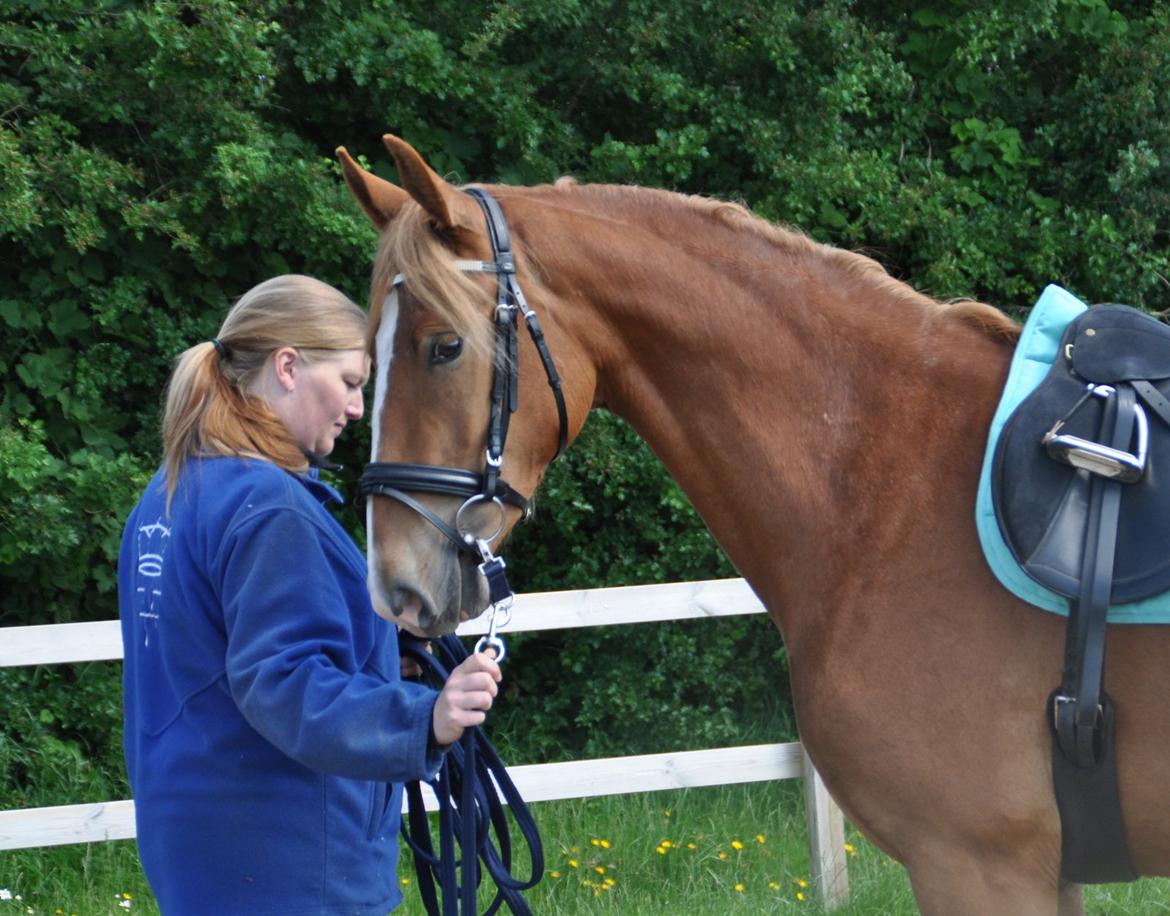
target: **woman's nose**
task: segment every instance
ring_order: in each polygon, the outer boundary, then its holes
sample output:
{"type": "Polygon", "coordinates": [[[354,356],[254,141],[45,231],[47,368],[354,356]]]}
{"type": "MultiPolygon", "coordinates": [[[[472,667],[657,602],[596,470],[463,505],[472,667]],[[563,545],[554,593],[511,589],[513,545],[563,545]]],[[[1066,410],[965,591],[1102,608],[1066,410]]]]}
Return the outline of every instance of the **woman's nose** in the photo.
{"type": "Polygon", "coordinates": [[[362,394],[359,390],[347,406],[346,412],[348,417],[354,420],[359,420],[362,416],[364,412],[364,399],[362,394]]]}

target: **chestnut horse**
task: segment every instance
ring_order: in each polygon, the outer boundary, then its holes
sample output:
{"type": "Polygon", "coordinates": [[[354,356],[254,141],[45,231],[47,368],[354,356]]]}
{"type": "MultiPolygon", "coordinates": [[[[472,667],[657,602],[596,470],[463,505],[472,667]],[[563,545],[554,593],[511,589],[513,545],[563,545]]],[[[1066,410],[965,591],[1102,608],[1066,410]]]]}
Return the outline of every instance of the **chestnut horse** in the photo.
{"type": "MultiPolygon", "coordinates": [[[[544,330],[562,385],[568,440],[597,406],[621,415],[652,446],[766,607],[787,646],[800,737],[838,805],[864,835],[907,868],[919,907],[926,914],[1081,914],[1081,889],[1060,879],[1060,828],[1052,784],[1046,700],[1061,671],[1065,619],[1017,601],[999,585],[980,554],[973,507],[987,433],[1019,328],[996,308],[975,302],[940,304],[891,277],[875,262],[762,221],[736,205],[644,188],[582,185],[565,180],[544,187],[488,187],[507,215],[521,288],[544,330]]],[[[350,190],[383,235],[371,285],[375,356],[374,461],[483,469],[496,355],[491,340],[497,276],[473,271],[493,254],[479,201],[441,179],[407,143],[387,135],[402,187],[371,175],[338,150],[350,190]]],[[[1170,669],[1170,630],[1127,624],[1110,628],[1108,689],[1117,704],[1119,778],[1133,864],[1142,875],[1170,875],[1170,718],[1157,687],[1170,669]]],[[[489,601],[475,562],[426,519],[394,498],[369,500],[371,588],[377,612],[409,630],[445,634],[489,601]]],[[[518,403],[504,449],[502,473],[517,492],[529,498],[558,449],[560,416],[536,351],[520,340],[518,403]]],[[[450,524],[463,497],[416,492],[416,502],[450,524]]],[[[510,505],[497,545],[522,511],[510,505]]]]}

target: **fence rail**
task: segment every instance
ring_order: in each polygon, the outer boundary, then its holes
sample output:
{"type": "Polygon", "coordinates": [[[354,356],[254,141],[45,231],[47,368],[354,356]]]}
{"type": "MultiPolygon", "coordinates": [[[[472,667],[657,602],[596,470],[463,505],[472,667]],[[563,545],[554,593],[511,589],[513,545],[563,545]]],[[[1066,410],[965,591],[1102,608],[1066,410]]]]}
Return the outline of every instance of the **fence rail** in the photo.
{"type": "MultiPolygon", "coordinates": [[[[781,743],[508,767],[522,797],[531,802],[804,777],[812,878],[820,899],[828,907],[840,905],[848,896],[843,818],[799,743],[781,743]]],[[[764,613],[761,604],[742,579],[724,579],[696,582],[518,595],[507,632],[516,632],[721,617],[764,613]]],[[[132,800],[0,811],[0,850],[135,838],[132,800]]],[[[98,622],[0,629],[0,667],[116,660],[123,658],[119,621],[98,622]]],[[[457,632],[467,636],[486,633],[485,618],[465,622],[457,632]]],[[[428,795],[428,808],[435,809],[434,797],[428,795]]]]}

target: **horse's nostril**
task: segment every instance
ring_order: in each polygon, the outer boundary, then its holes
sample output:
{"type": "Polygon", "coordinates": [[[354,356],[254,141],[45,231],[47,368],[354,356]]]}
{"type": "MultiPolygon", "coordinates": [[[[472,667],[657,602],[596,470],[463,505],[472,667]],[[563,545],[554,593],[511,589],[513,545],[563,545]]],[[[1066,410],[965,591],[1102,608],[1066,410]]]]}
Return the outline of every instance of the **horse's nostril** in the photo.
{"type": "Polygon", "coordinates": [[[420,615],[423,611],[423,603],[421,597],[414,590],[405,590],[405,598],[403,604],[403,612],[411,616],[420,615]]]}
{"type": "Polygon", "coordinates": [[[400,617],[405,614],[411,617],[421,614],[423,608],[423,603],[420,597],[415,591],[405,588],[396,588],[392,594],[390,603],[391,609],[396,617],[400,617]]]}
{"type": "Polygon", "coordinates": [[[390,604],[394,617],[402,619],[405,625],[427,631],[437,619],[437,615],[426,601],[413,589],[401,587],[394,590],[390,604]]]}

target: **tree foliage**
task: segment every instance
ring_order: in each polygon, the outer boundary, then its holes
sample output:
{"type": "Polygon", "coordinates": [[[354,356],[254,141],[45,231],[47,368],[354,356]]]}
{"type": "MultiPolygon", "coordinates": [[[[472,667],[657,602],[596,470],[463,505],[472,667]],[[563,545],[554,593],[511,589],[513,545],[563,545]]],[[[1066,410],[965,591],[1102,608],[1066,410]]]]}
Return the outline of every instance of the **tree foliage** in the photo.
{"type": "MultiPolygon", "coordinates": [[[[762,216],[795,224],[824,241],[867,251],[903,279],[940,298],[970,295],[1019,311],[1047,282],[1060,282],[1089,301],[1122,301],[1159,311],[1170,305],[1170,8],[1164,0],[718,0],[368,0],[199,0],[23,0],[0,13],[0,569],[0,625],[114,617],[113,569],[119,524],[158,457],[158,409],[170,362],[183,348],[214,333],[230,301],[260,279],[283,270],[311,273],[363,298],[375,238],[341,183],[331,150],[343,143],[384,176],[395,177],[378,138],[390,130],[411,141],[442,173],[461,181],[538,182],[570,174],[584,181],[630,182],[742,200],[762,216]]],[[[626,428],[602,416],[549,477],[538,522],[513,544],[516,586],[556,589],[731,574],[678,490],[626,428]]],[[[589,642],[594,663],[632,682],[642,674],[618,635],[589,642]]],[[[752,634],[731,626],[709,657],[773,664],[752,634]]],[[[662,706],[694,704],[708,665],[659,694],[662,706]]],[[[581,694],[576,663],[530,674],[581,694]]],[[[655,646],[678,672],[701,650],[698,637],[686,646],[655,646]]],[[[359,435],[340,449],[352,468],[361,462],[359,435]]],[[[552,659],[564,643],[543,646],[552,659]]]]}

